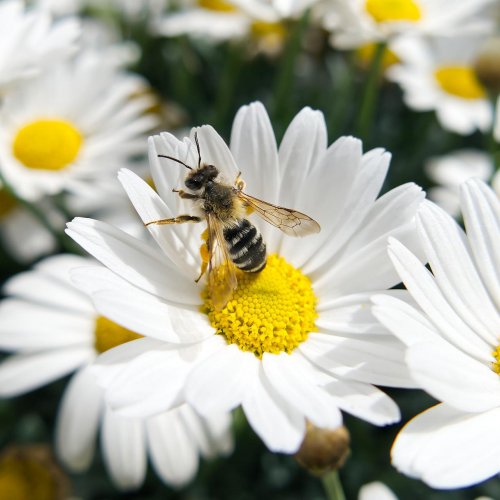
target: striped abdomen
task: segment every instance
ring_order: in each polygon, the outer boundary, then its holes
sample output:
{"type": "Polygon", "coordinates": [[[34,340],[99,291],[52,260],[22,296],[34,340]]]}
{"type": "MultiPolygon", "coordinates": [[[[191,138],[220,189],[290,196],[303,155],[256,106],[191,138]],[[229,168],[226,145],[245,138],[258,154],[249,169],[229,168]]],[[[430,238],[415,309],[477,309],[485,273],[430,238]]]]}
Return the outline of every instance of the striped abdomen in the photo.
{"type": "Polygon", "coordinates": [[[266,264],[266,247],[261,235],[256,228],[246,219],[239,219],[234,226],[224,228],[224,235],[230,256],[235,265],[243,271],[250,272],[257,272],[262,270],[266,264]]]}

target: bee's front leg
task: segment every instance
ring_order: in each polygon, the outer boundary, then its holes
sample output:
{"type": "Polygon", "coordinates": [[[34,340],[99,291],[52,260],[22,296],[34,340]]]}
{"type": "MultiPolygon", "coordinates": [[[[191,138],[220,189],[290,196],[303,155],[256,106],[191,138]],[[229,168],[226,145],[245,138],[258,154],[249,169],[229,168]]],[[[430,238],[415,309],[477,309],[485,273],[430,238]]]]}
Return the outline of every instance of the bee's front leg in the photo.
{"type": "Polygon", "coordinates": [[[196,199],[200,199],[200,196],[195,194],[188,193],[183,190],[181,190],[173,189],[172,191],[176,193],[178,193],[179,196],[184,199],[189,199],[193,200],[196,199]]]}
{"type": "Polygon", "coordinates": [[[180,215],[175,218],[155,220],[143,224],[147,226],[155,224],[161,225],[174,224],[178,224],[190,222],[195,223],[201,222],[202,219],[200,217],[188,215],[180,215]]]}

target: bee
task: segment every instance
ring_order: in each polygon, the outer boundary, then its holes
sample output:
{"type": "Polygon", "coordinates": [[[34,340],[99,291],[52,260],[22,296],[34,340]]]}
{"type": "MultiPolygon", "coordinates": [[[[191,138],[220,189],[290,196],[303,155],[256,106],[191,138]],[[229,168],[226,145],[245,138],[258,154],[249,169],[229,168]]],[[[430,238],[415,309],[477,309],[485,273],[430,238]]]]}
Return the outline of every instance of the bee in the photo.
{"type": "MultiPolygon", "coordinates": [[[[207,259],[202,264],[201,272],[196,281],[197,283],[208,269],[208,290],[214,307],[219,311],[226,305],[237,285],[236,269],[250,273],[257,273],[263,270],[266,264],[266,246],[259,231],[247,218],[249,213],[255,212],[264,220],[278,228],[288,235],[300,237],[321,231],[319,224],[307,215],[295,210],[274,205],[251,196],[243,192],[245,185],[239,172],[233,186],[224,182],[219,178],[220,171],[214,165],[203,163],[197,133],[195,133],[195,142],[198,155],[198,164],[195,169],[180,160],[166,155],[157,155],[179,163],[190,171],[183,181],[188,191],[173,189],[181,198],[191,200],[200,208],[207,225],[207,259]]],[[[192,215],[179,215],[173,218],[156,220],[145,223],[145,226],[156,224],[161,225],[190,223],[198,223],[203,221],[203,217],[192,215]]]]}

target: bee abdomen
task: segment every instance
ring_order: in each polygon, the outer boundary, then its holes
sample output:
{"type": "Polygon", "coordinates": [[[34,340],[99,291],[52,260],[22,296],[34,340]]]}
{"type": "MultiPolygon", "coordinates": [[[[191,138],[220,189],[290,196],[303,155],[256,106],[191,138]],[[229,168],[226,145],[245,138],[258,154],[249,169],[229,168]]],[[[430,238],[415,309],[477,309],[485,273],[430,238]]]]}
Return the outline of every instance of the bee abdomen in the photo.
{"type": "Polygon", "coordinates": [[[266,264],[266,247],[261,235],[256,228],[246,219],[239,219],[236,225],[224,229],[224,236],[227,243],[230,256],[235,265],[242,271],[251,272],[257,272],[262,270],[266,264]]]}

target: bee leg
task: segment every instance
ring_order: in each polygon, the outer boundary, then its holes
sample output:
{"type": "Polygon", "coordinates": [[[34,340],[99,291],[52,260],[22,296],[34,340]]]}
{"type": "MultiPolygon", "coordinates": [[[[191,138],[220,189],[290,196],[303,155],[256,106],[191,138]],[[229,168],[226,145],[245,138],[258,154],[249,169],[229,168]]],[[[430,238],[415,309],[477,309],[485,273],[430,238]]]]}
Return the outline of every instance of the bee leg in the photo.
{"type": "Polygon", "coordinates": [[[187,215],[180,215],[175,218],[155,220],[143,224],[147,226],[154,224],[162,225],[173,224],[178,224],[190,222],[194,223],[201,222],[202,219],[200,217],[187,215]]]}
{"type": "Polygon", "coordinates": [[[188,193],[182,190],[173,189],[172,191],[179,194],[180,197],[184,199],[199,199],[200,197],[201,196],[189,193],[188,193]]]}
{"type": "Polygon", "coordinates": [[[236,187],[238,191],[242,191],[245,187],[246,183],[241,179],[241,171],[240,171],[235,181],[235,187],[236,187]]]}

